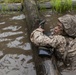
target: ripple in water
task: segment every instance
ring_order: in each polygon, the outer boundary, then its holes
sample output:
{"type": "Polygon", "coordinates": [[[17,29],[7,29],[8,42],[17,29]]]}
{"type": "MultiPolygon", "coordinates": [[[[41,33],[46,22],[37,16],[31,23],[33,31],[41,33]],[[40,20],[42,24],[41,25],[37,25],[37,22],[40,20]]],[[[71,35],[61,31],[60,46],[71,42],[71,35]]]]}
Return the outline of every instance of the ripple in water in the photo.
{"type": "Polygon", "coordinates": [[[25,19],[25,15],[24,14],[20,14],[22,15],[12,17],[11,19],[14,20],[20,20],[25,19]]]}
{"type": "Polygon", "coordinates": [[[2,29],[5,30],[9,30],[16,31],[20,29],[22,27],[20,26],[21,27],[17,26],[9,26],[2,29]]]}
{"type": "Polygon", "coordinates": [[[0,26],[1,25],[5,24],[5,22],[0,22],[0,26]]]}
{"type": "Polygon", "coordinates": [[[32,56],[28,56],[30,55],[26,56],[22,54],[19,55],[15,54],[8,54],[4,56],[0,61],[0,75],[14,75],[12,74],[17,75],[36,75],[36,73],[34,67],[34,63],[32,62],[28,63],[28,60],[29,62],[32,58],[32,56]]]}
{"type": "Polygon", "coordinates": [[[20,42],[17,40],[10,42],[7,44],[7,47],[12,48],[20,48],[24,50],[31,50],[31,44],[29,43],[22,44],[22,42],[20,42]]]}
{"type": "Polygon", "coordinates": [[[20,31],[18,32],[4,32],[0,34],[0,38],[6,37],[14,35],[21,34],[24,32],[20,31]]]}

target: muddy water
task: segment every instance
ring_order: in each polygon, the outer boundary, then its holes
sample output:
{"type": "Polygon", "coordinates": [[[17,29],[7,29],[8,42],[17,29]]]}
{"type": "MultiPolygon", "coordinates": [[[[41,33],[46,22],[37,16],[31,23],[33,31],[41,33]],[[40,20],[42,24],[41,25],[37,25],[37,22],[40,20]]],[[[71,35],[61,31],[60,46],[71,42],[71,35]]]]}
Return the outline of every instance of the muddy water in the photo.
{"type": "Polygon", "coordinates": [[[25,20],[25,16],[21,13],[20,13],[16,12],[18,13],[6,14],[8,15],[4,14],[1,14],[0,17],[0,75],[36,75],[35,68],[33,60],[31,47],[30,43],[28,39],[27,30],[25,20]]]}
{"type": "MultiPolygon", "coordinates": [[[[73,15],[75,14],[76,15],[76,12],[75,11],[72,11],[72,12],[67,12],[67,13],[60,14],[60,13],[55,13],[50,10],[43,10],[43,11],[41,11],[41,16],[43,16],[46,21],[45,27],[44,26],[46,32],[48,32],[57,25],[57,22],[58,22],[58,17],[65,15],[65,14],[72,14],[73,15]]],[[[64,67],[60,67],[60,68],[62,75],[76,75],[76,56],[72,58],[72,61],[70,67],[66,67],[64,68],[64,67]],[[63,69],[62,68],[63,68],[63,69]]]]}

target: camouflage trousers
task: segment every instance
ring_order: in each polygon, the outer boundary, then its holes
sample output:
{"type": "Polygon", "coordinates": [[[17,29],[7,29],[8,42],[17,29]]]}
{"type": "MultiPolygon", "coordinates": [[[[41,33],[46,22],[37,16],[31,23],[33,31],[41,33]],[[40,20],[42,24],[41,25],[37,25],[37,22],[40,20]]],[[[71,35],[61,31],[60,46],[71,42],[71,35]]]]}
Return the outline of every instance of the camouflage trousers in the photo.
{"type": "Polygon", "coordinates": [[[74,39],[69,40],[69,44],[67,48],[68,52],[68,56],[71,57],[72,57],[76,56],[76,38],[74,39]]]}
{"type": "Polygon", "coordinates": [[[50,36],[49,37],[42,33],[44,32],[40,31],[40,28],[38,28],[32,32],[30,38],[31,41],[38,46],[44,46],[48,45],[53,47],[57,49],[55,50],[58,50],[61,54],[65,54],[64,53],[66,49],[65,50],[66,46],[66,41],[64,37],[60,35],[56,35],[50,36]]]}

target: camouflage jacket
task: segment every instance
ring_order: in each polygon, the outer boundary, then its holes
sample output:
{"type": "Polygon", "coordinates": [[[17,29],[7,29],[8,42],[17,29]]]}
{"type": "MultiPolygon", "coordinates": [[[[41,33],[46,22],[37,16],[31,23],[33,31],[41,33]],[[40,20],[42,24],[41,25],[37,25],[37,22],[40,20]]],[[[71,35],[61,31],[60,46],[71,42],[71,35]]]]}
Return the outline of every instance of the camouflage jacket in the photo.
{"type": "Polygon", "coordinates": [[[48,45],[53,47],[57,49],[59,52],[64,53],[66,45],[66,41],[64,37],[60,35],[55,35],[49,36],[49,37],[44,34],[40,29],[41,28],[38,28],[36,29],[31,33],[30,40],[35,44],[38,46],[44,46],[48,45]]]}

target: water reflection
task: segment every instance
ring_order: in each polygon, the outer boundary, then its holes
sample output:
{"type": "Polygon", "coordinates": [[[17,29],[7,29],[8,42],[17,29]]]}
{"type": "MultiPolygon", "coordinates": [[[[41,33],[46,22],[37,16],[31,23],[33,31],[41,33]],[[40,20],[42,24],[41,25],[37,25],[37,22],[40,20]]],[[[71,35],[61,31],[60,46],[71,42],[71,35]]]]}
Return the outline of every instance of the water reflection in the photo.
{"type": "Polygon", "coordinates": [[[76,75],[76,70],[72,70],[70,71],[66,71],[61,74],[65,75],[76,75]]]}
{"type": "Polygon", "coordinates": [[[0,22],[0,26],[1,25],[5,24],[5,22],[0,22]]]}
{"type": "Polygon", "coordinates": [[[1,37],[0,42],[11,41],[13,39],[2,38],[1,37]]]}
{"type": "Polygon", "coordinates": [[[7,44],[7,47],[11,48],[15,47],[13,48],[20,48],[24,50],[31,50],[31,44],[30,43],[26,43],[22,45],[22,42],[20,42],[17,40],[14,41],[7,44]]]}
{"type": "Polygon", "coordinates": [[[6,32],[0,33],[0,38],[6,37],[14,35],[22,34],[24,32],[20,31],[18,32],[6,32]]]}
{"type": "Polygon", "coordinates": [[[25,19],[25,15],[24,14],[20,14],[22,15],[15,16],[10,19],[14,20],[20,20],[25,19]]]}
{"type": "Polygon", "coordinates": [[[22,54],[21,55],[13,54],[14,55],[10,54],[8,54],[4,56],[0,61],[0,75],[14,75],[12,74],[17,75],[36,75],[34,68],[34,66],[33,62],[29,63],[26,63],[32,59],[32,57],[30,56],[26,56],[22,54]]]}
{"type": "Polygon", "coordinates": [[[19,46],[19,48],[22,48],[24,50],[31,50],[31,44],[29,43],[25,43],[23,46],[19,46]]]}
{"type": "Polygon", "coordinates": [[[25,23],[26,22],[22,19],[25,19],[25,16],[22,14],[15,13],[11,15],[3,15],[3,17],[1,19],[2,22],[0,22],[0,58],[1,56],[0,61],[0,75],[36,75],[36,72],[34,68],[35,66],[34,67],[34,62],[32,61],[33,59],[32,55],[31,46],[30,42],[28,40],[27,33],[27,29],[25,23]]]}
{"type": "Polygon", "coordinates": [[[21,27],[17,26],[9,26],[2,29],[5,30],[9,30],[16,31],[20,29],[22,27],[20,26],[21,27]]]}

